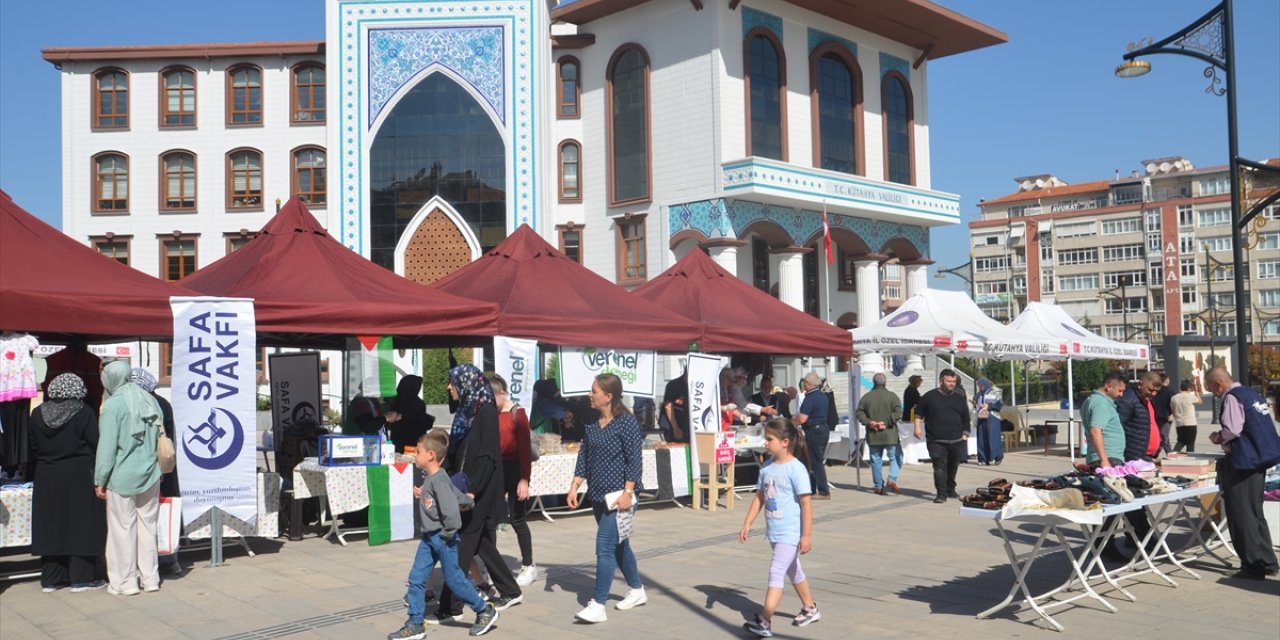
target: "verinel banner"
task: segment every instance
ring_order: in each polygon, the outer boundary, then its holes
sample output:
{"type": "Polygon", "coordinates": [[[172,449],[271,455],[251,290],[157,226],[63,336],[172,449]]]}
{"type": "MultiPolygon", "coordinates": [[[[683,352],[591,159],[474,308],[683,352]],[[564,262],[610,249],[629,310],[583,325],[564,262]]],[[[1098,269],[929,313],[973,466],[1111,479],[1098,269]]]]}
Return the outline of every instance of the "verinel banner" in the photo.
{"type": "Polygon", "coordinates": [[[613,373],[622,380],[625,395],[655,396],[655,351],[633,351],[585,347],[560,347],[559,363],[561,391],[564,396],[588,394],[596,376],[603,373],[613,373]]]}
{"type": "Polygon", "coordinates": [[[171,303],[174,319],[172,358],[172,398],[179,472],[183,489],[182,506],[184,521],[191,522],[214,506],[244,522],[255,522],[257,515],[256,448],[256,338],[253,300],[209,297],[173,297],[171,303]]]}
{"type": "Polygon", "coordinates": [[[539,376],[537,361],[537,341],[494,336],[495,370],[506,381],[510,399],[528,412],[532,408],[533,384],[539,376]]]}
{"type": "MultiPolygon", "coordinates": [[[[318,425],[322,420],[322,400],[320,374],[320,354],[316,352],[296,352],[298,353],[274,354],[268,357],[268,366],[271,394],[273,438],[278,454],[285,439],[288,429],[299,422],[313,421],[318,425]]],[[[278,466],[280,462],[278,456],[276,460],[278,466]]]]}

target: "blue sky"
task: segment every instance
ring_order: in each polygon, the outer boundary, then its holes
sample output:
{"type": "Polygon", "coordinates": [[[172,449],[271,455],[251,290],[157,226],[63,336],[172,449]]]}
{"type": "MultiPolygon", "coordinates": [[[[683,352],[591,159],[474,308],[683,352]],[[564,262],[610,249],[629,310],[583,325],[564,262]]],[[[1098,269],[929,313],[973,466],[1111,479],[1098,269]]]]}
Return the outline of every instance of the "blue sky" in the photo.
{"type": "MultiPolygon", "coordinates": [[[[1013,192],[1015,177],[1049,172],[1070,183],[1097,180],[1139,169],[1139,160],[1181,154],[1200,167],[1227,162],[1225,100],[1205,93],[1204,65],[1187,57],[1155,56],[1151,75],[1123,81],[1112,74],[1128,42],[1147,36],[1160,40],[1204,14],[1214,3],[1202,0],[943,0],[941,4],[1007,32],[1009,44],[931,62],[928,88],[933,188],[961,195],[965,221],[977,217],[977,201],[1013,192]]],[[[38,55],[44,47],[324,39],[323,0],[227,0],[185,3],[134,0],[113,5],[108,19],[100,4],[75,0],[35,3],[0,1],[0,75],[6,90],[0,93],[0,186],[30,211],[57,225],[61,216],[59,74],[38,55]]],[[[1280,156],[1280,69],[1280,3],[1275,0],[1235,0],[1240,149],[1243,156],[1255,159],[1280,156]]],[[[933,259],[942,267],[958,266],[967,260],[967,227],[961,225],[933,230],[933,259]]],[[[957,277],[930,281],[931,286],[962,287],[957,277]]]]}

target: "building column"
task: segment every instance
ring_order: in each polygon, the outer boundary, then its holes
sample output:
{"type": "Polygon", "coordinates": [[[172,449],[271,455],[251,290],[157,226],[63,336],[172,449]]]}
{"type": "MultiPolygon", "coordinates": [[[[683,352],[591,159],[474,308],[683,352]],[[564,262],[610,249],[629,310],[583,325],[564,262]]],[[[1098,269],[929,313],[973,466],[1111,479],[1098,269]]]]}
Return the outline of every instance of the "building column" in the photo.
{"type": "Polygon", "coordinates": [[[730,273],[740,277],[738,273],[738,248],[746,245],[746,241],[724,238],[701,242],[699,246],[706,249],[713,261],[730,273]]]}
{"type": "MultiPolygon", "coordinates": [[[[905,272],[905,294],[908,299],[927,290],[927,268],[931,261],[921,261],[907,265],[903,265],[905,272]]],[[[908,356],[907,369],[920,369],[924,367],[923,357],[919,355],[908,356]]]]}
{"type": "MultiPolygon", "coordinates": [[[[865,326],[874,323],[881,318],[880,257],[872,254],[855,261],[855,284],[858,307],[857,311],[859,324],[865,326]]],[[[865,373],[878,373],[886,370],[883,356],[876,354],[869,354],[859,359],[865,373]]]]}
{"type": "Polygon", "coordinates": [[[781,301],[798,310],[804,312],[804,288],[803,255],[813,249],[805,247],[792,246],[771,250],[771,252],[779,255],[778,277],[779,297],[781,301]]]}

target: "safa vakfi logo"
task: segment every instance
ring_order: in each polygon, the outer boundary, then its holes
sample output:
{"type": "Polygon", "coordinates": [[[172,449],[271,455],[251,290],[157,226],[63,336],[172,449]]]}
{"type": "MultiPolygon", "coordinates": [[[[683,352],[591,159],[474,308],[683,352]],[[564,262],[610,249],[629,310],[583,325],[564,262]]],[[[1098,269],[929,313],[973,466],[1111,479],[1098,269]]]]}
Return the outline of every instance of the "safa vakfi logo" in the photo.
{"type": "Polygon", "coordinates": [[[198,467],[208,470],[216,470],[229,466],[239,455],[244,443],[244,429],[238,418],[231,412],[222,408],[213,408],[210,412],[206,420],[197,427],[187,426],[188,434],[183,443],[189,460],[198,467]],[[230,434],[230,444],[223,442],[230,434]]]}
{"type": "Polygon", "coordinates": [[[918,313],[913,311],[906,311],[897,315],[888,321],[887,326],[897,328],[909,325],[917,321],[919,317],[918,313]]]}
{"type": "Polygon", "coordinates": [[[219,405],[225,401],[234,402],[241,393],[239,368],[241,361],[239,333],[233,323],[238,314],[230,312],[216,312],[196,315],[189,323],[191,328],[200,332],[190,336],[185,346],[193,358],[186,370],[196,378],[187,386],[186,394],[190,401],[207,406],[213,404],[203,422],[195,426],[188,424],[180,439],[187,457],[195,466],[208,470],[218,470],[230,466],[239,456],[245,444],[245,430],[239,418],[231,411],[219,405]]]}

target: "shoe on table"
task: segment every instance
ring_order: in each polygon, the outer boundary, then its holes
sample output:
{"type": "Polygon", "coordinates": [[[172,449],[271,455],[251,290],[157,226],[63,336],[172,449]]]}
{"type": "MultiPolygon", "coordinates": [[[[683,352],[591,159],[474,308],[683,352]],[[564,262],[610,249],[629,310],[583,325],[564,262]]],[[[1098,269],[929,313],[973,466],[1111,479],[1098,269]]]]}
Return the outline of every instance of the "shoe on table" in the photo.
{"type": "Polygon", "coordinates": [[[109,595],[120,596],[131,596],[138,595],[141,591],[136,587],[129,587],[122,589],[116,589],[115,587],[108,585],[107,588],[107,592],[109,595]]]}
{"type": "Polygon", "coordinates": [[[629,610],[647,603],[647,596],[643,587],[635,589],[630,589],[622,601],[616,604],[616,610],[629,610]]]}
{"type": "Polygon", "coordinates": [[[535,582],[537,578],[538,572],[536,563],[526,566],[522,566],[516,577],[517,586],[525,587],[529,586],[535,582]]]}
{"type": "Polygon", "coordinates": [[[811,606],[803,607],[793,620],[792,625],[802,627],[806,626],[821,619],[821,614],[817,607],[816,602],[811,606]]]}
{"type": "Polygon", "coordinates": [[[425,629],[423,624],[415,624],[406,622],[402,628],[397,631],[392,633],[387,636],[387,640],[419,640],[426,637],[425,629]]]}
{"type": "Polygon", "coordinates": [[[469,635],[474,636],[479,636],[484,634],[491,630],[500,616],[499,610],[492,603],[487,605],[485,609],[476,615],[476,619],[469,631],[469,635]]]}
{"type": "Polygon", "coordinates": [[[493,607],[499,611],[504,611],[512,606],[522,604],[523,600],[521,593],[513,596],[501,596],[490,601],[493,607]]]}
{"type": "Polygon", "coordinates": [[[580,611],[575,616],[576,619],[590,623],[598,623],[607,621],[607,613],[603,604],[597,602],[593,599],[580,611]]]}
{"type": "Polygon", "coordinates": [[[755,614],[754,618],[750,621],[744,624],[743,628],[747,631],[757,636],[764,637],[771,637],[774,635],[771,629],[771,625],[770,621],[764,618],[759,614],[755,614]]]}
{"type": "Polygon", "coordinates": [[[465,615],[460,612],[457,614],[436,610],[438,611],[428,614],[424,617],[424,623],[428,625],[440,625],[452,622],[460,622],[465,619],[465,615]]]}
{"type": "Polygon", "coordinates": [[[945,503],[947,498],[943,495],[939,494],[931,501],[936,504],[940,504],[945,503]]]}

